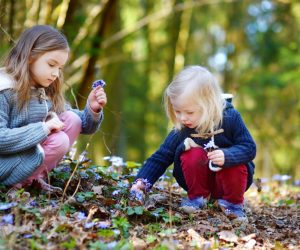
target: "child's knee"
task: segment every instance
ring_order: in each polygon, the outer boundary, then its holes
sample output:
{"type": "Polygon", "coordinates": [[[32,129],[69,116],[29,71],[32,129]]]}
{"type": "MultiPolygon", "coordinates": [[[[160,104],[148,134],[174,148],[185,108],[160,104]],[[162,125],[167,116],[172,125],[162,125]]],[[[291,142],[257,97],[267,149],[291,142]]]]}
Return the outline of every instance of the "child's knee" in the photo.
{"type": "Polygon", "coordinates": [[[71,111],[66,111],[59,116],[62,121],[64,122],[66,127],[71,127],[75,130],[81,131],[82,122],[79,116],[75,113],[71,111]]]}
{"type": "Polygon", "coordinates": [[[189,164],[189,163],[193,165],[203,166],[208,164],[208,160],[206,151],[203,148],[199,147],[195,147],[183,152],[180,157],[181,162],[184,163],[189,164]]]}
{"type": "Polygon", "coordinates": [[[54,133],[50,135],[49,136],[47,140],[42,144],[42,146],[46,154],[49,152],[54,152],[58,154],[59,155],[64,155],[68,152],[70,147],[70,143],[69,138],[64,132],[60,131],[61,132],[54,133]]]}

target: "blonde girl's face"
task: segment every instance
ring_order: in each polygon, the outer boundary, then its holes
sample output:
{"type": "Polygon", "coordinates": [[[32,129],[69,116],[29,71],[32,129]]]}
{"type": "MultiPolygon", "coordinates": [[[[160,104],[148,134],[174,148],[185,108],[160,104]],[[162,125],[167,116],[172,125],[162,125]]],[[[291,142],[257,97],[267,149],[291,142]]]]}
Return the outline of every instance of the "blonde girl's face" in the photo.
{"type": "Polygon", "coordinates": [[[185,126],[189,128],[195,128],[198,126],[200,118],[201,118],[201,113],[199,107],[195,101],[188,97],[183,95],[181,95],[178,97],[170,100],[174,111],[174,113],[178,122],[185,126]]]}
{"type": "Polygon", "coordinates": [[[66,63],[69,55],[68,51],[64,50],[55,50],[53,51],[47,52],[43,54],[31,63],[30,64],[30,71],[33,81],[33,86],[38,87],[47,87],[51,85],[60,75],[62,69],[66,63]]]}

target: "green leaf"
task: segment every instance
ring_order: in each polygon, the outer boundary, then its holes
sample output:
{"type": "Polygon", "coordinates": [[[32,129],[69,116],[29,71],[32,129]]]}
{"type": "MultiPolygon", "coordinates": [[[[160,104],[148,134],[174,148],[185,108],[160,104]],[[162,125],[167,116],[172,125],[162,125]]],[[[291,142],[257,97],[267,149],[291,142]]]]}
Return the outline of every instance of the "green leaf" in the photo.
{"type": "Polygon", "coordinates": [[[149,244],[150,244],[157,240],[157,237],[153,235],[148,235],[146,239],[146,243],[149,244]]]}
{"type": "Polygon", "coordinates": [[[143,164],[132,161],[126,161],[126,164],[127,168],[130,168],[128,169],[132,168],[136,168],[141,166],[143,164]]]}
{"type": "Polygon", "coordinates": [[[128,206],[127,213],[129,215],[133,215],[135,212],[133,208],[129,207],[128,206]]]}
{"type": "Polygon", "coordinates": [[[134,208],[135,213],[139,215],[142,215],[144,210],[145,209],[141,206],[138,206],[134,208]]]}

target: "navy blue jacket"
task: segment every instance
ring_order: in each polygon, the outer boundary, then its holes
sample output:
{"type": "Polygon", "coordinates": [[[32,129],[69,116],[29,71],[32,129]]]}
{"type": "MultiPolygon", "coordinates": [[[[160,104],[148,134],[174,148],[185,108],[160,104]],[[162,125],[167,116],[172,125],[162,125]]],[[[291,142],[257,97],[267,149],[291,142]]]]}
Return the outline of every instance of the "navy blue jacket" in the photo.
{"type": "MultiPolygon", "coordinates": [[[[223,112],[223,119],[221,128],[225,131],[214,136],[214,142],[224,153],[225,157],[225,161],[223,168],[229,167],[241,164],[247,165],[248,175],[248,183],[247,187],[249,187],[253,181],[254,165],[252,161],[255,157],[256,153],[256,146],[254,141],[243,121],[238,111],[228,102],[223,112]]],[[[179,175],[175,172],[181,169],[180,156],[185,149],[184,140],[188,137],[192,138],[197,144],[203,147],[209,142],[211,138],[204,139],[192,137],[191,134],[197,134],[196,130],[185,127],[184,129],[178,130],[173,129],[168,135],[157,151],[145,161],[136,178],[136,179],[141,178],[147,179],[152,186],[173,162],[174,164],[173,176],[177,176],[179,175]]]]}

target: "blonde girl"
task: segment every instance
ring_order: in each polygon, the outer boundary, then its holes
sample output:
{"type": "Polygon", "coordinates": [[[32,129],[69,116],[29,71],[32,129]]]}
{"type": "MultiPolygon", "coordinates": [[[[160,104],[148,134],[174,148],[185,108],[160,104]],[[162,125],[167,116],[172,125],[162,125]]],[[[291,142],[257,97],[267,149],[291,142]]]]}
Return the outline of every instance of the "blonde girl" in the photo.
{"type": "Polygon", "coordinates": [[[240,115],[229,102],[225,100],[220,87],[214,76],[206,68],[199,66],[188,66],[177,75],[166,89],[164,97],[167,116],[173,123],[174,127],[160,147],[144,164],[140,170],[132,187],[132,192],[138,193],[142,191],[148,191],[172,163],[174,164],[173,174],[179,185],[187,191],[188,197],[182,200],[181,206],[196,209],[202,209],[210,198],[216,199],[220,207],[229,218],[241,221],[248,221],[243,209],[244,193],[252,182],[254,170],[253,160],[256,153],[256,146],[240,115]]]}

